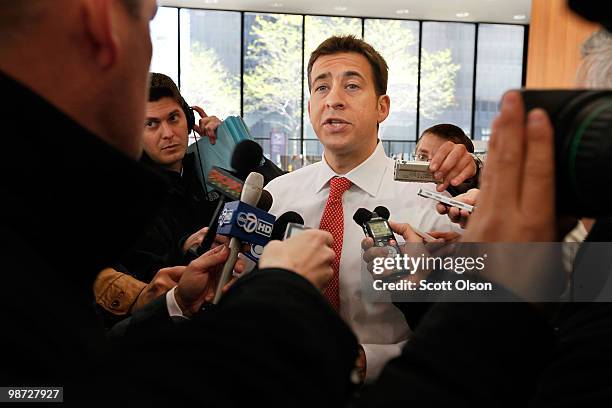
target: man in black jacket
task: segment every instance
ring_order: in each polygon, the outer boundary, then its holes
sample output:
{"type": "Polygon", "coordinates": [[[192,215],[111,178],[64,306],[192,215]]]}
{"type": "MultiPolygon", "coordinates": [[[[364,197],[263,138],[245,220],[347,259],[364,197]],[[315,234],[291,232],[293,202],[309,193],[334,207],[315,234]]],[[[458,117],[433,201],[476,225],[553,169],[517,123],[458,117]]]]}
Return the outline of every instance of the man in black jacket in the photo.
{"type": "Polygon", "coordinates": [[[209,137],[211,141],[215,141],[215,129],[222,123],[216,116],[208,117],[200,107],[193,107],[204,116],[196,125],[194,115],[170,77],[159,73],[151,73],[149,77],[149,100],[146,107],[143,141],[144,153],[141,161],[150,166],[164,178],[168,185],[168,194],[154,221],[133,247],[121,259],[121,264],[131,275],[144,282],[149,282],[160,268],[184,264],[184,256],[188,248],[200,242],[204,231],[196,233],[208,225],[216,207],[218,197],[208,193],[197,175],[200,170],[193,154],[186,154],[189,135],[192,130],[209,137]]]}
{"type": "MultiPolygon", "coordinates": [[[[4,209],[0,219],[0,232],[3,279],[0,386],[63,386],[65,401],[80,401],[78,406],[92,406],[92,402],[110,399],[133,403],[139,400],[198,400],[212,405],[245,403],[253,398],[275,405],[314,404],[318,401],[341,401],[349,390],[349,373],[356,357],[356,340],[314,288],[331,275],[331,252],[327,234],[313,231],[308,240],[273,244],[267,268],[246,277],[228,292],[218,307],[177,325],[170,318],[170,300],[167,294],[133,317],[116,347],[107,341],[92,308],[92,284],[96,274],[128,248],[148,223],[163,199],[165,187],[158,177],[137,163],[141,150],[141,128],[144,118],[146,81],[151,52],[148,24],[157,9],[154,0],[89,1],[71,0],[58,5],[53,2],[26,0],[0,4],[0,87],[10,104],[4,109],[10,119],[4,128],[4,145],[0,186],[4,209]],[[307,252],[310,272],[293,262],[307,252]],[[37,130],[26,136],[28,123],[37,123],[37,130]],[[289,267],[302,275],[280,268],[289,267]]],[[[215,272],[227,253],[207,253],[187,266],[172,298],[188,316],[201,301],[210,274],[215,272]]]]}

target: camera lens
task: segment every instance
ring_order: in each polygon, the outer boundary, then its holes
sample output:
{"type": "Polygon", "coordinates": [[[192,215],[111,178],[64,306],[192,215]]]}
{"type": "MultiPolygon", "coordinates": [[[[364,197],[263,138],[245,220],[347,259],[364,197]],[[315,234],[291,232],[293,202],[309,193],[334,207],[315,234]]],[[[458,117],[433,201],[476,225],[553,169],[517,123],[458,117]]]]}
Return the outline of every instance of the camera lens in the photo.
{"type": "Polygon", "coordinates": [[[568,190],[568,196],[572,198],[568,203],[567,212],[578,214],[582,216],[594,216],[603,215],[612,212],[612,208],[607,200],[602,200],[602,195],[607,195],[605,179],[608,175],[612,175],[612,92],[591,92],[580,94],[570,100],[566,108],[561,111],[559,126],[563,126],[559,131],[566,130],[562,137],[563,141],[562,148],[559,152],[557,168],[564,172],[566,177],[558,181],[568,190]]]}
{"type": "Polygon", "coordinates": [[[566,215],[594,217],[612,214],[612,207],[608,198],[612,198],[612,189],[607,188],[606,178],[612,174],[612,91],[579,90],[575,91],[536,91],[530,90],[522,92],[527,111],[537,107],[545,109],[549,114],[555,130],[555,150],[557,210],[559,214],[566,215]]]}

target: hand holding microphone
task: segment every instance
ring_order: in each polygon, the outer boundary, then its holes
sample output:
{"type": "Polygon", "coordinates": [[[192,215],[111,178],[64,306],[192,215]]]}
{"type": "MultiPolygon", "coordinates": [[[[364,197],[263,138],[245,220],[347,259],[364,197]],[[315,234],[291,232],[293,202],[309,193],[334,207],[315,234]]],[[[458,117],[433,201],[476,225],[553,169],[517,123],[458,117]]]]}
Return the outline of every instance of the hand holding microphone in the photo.
{"type": "Polygon", "coordinates": [[[223,288],[229,280],[243,242],[249,242],[253,244],[266,244],[272,232],[272,226],[275,218],[271,215],[254,207],[262,196],[263,182],[263,177],[260,173],[251,172],[246,179],[241,193],[240,200],[227,204],[219,218],[219,234],[227,235],[232,237],[229,246],[230,252],[221,274],[212,303],[217,304],[221,297],[223,288]]]}
{"type": "MultiPolygon", "coordinates": [[[[222,245],[211,250],[194,260],[186,266],[175,267],[175,269],[180,269],[180,279],[174,293],[175,299],[181,310],[185,316],[190,316],[198,312],[205,303],[210,303],[213,299],[219,279],[219,274],[230,253],[228,246],[222,245]]],[[[240,261],[233,266],[238,272],[242,272],[244,266],[240,261]]],[[[230,282],[221,289],[225,292],[229,288],[230,282]]]]}

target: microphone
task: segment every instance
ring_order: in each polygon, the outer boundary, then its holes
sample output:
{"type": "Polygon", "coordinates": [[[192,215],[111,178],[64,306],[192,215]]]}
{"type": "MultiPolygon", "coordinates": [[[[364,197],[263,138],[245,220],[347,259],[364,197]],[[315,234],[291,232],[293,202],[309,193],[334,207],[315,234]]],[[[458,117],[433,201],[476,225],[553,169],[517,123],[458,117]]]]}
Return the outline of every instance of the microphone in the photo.
{"type": "Polygon", "coordinates": [[[368,210],[364,208],[360,208],[354,213],[353,218],[353,219],[363,230],[365,235],[368,236],[368,231],[365,225],[372,218],[373,214],[368,210]]]}
{"type": "Polygon", "coordinates": [[[234,149],[231,160],[231,167],[235,170],[238,177],[243,179],[247,177],[249,173],[253,171],[262,164],[263,158],[263,149],[259,144],[252,140],[246,139],[237,144],[234,149]]]}
{"type": "MultiPolygon", "coordinates": [[[[390,214],[388,209],[379,205],[373,213],[364,208],[359,208],[355,213],[353,218],[356,223],[361,226],[366,236],[372,238],[374,242],[374,247],[387,247],[391,257],[401,253],[395,236],[388,223],[387,219],[390,214]]],[[[401,270],[381,279],[384,281],[393,281],[406,276],[409,272],[401,270]]]]}
{"type": "MultiPolygon", "coordinates": [[[[396,254],[400,253],[395,235],[391,229],[386,218],[382,217],[377,211],[371,212],[364,208],[360,208],[353,214],[353,219],[357,224],[361,226],[366,236],[371,237],[374,241],[374,246],[381,247],[389,247],[395,250],[396,254]],[[391,245],[393,240],[396,245],[391,245]]],[[[375,208],[385,216],[389,217],[389,211],[384,207],[380,206],[375,208]]]]}
{"type": "Polygon", "coordinates": [[[303,217],[299,214],[293,211],[288,211],[277,218],[273,228],[271,236],[271,240],[281,240],[285,239],[286,231],[287,233],[288,228],[291,228],[291,225],[304,225],[304,221],[303,217]]]}
{"type": "MultiPolygon", "coordinates": [[[[297,229],[304,229],[298,226],[303,226],[304,222],[303,218],[298,213],[290,211],[283,214],[277,218],[274,224],[270,238],[268,242],[272,240],[283,240],[285,236],[285,232],[292,228],[297,229]]],[[[258,245],[252,244],[247,252],[242,253],[246,266],[245,272],[249,272],[253,270],[257,264],[262,254],[265,245],[258,245]]],[[[266,193],[266,189],[262,192],[266,193]]]]}
{"type": "Polygon", "coordinates": [[[273,198],[271,194],[266,190],[265,189],[261,191],[261,196],[257,204],[257,208],[258,208],[266,212],[268,212],[270,209],[273,203],[273,198]]]}
{"type": "Polygon", "coordinates": [[[218,221],[218,233],[231,237],[229,246],[230,254],[223,268],[216,289],[213,304],[217,304],[222,296],[222,289],[228,281],[239,254],[242,242],[247,242],[257,245],[265,245],[270,238],[275,217],[254,207],[261,197],[263,188],[263,177],[260,173],[251,172],[246,179],[241,193],[240,200],[226,204],[218,221]]]}
{"type": "Polygon", "coordinates": [[[207,233],[196,252],[198,256],[210,250],[215,238],[218,226],[217,221],[225,203],[229,201],[239,200],[242,189],[243,181],[251,171],[258,167],[263,157],[263,150],[256,142],[247,139],[241,142],[236,145],[232,154],[231,163],[232,168],[237,170],[235,176],[230,172],[214,165],[208,175],[208,182],[214,189],[220,193],[220,198],[209,224],[207,233]]]}
{"type": "MultiPolygon", "coordinates": [[[[267,242],[264,244],[254,244],[250,245],[249,251],[243,253],[244,256],[253,262],[252,268],[257,263],[263,251],[263,248],[267,242]]],[[[257,208],[267,213],[271,207],[273,203],[273,199],[271,194],[266,190],[262,190],[262,194],[257,204],[257,208]]],[[[272,234],[273,237],[273,231],[272,234]]]]}
{"type": "Polygon", "coordinates": [[[374,213],[380,217],[388,221],[390,216],[390,212],[386,207],[382,206],[378,206],[374,209],[374,213]]]}

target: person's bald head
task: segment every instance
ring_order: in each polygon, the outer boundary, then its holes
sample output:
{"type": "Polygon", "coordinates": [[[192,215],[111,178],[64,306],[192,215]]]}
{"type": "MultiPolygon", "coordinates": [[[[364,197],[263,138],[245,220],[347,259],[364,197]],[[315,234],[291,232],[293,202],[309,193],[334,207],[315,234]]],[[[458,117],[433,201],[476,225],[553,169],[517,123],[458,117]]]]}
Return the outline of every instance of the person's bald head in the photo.
{"type": "MultiPolygon", "coordinates": [[[[63,5],[47,0],[0,0],[0,32],[3,36],[0,36],[0,41],[4,41],[6,37],[17,32],[27,31],[28,27],[35,27],[41,18],[44,18],[49,8],[54,8],[61,9],[63,5]]],[[[133,17],[138,18],[140,12],[142,0],[119,0],[127,10],[133,17]]]]}
{"type": "Polygon", "coordinates": [[[59,2],[44,0],[0,0],[0,69],[36,92],[101,138],[132,157],[138,157],[141,152],[141,128],[144,117],[148,72],[152,49],[149,31],[149,22],[156,12],[156,0],[63,0],[59,2]]]}

